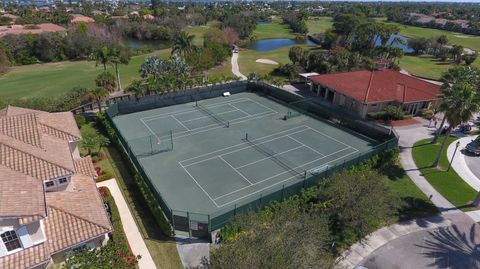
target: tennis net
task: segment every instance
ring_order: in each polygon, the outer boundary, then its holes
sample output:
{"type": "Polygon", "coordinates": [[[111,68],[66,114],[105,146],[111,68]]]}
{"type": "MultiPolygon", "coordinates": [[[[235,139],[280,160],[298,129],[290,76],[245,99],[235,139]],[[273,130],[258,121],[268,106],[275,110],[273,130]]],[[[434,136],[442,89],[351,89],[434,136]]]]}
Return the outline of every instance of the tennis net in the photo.
{"type": "Polygon", "coordinates": [[[197,101],[196,106],[197,108],[202,111],[213,119],[219,124],[226,127],[229,127],[229,121],[226,120],[221,117],[208,109],[204,106],[200,104],[197,101]]]}
{"type": "Polygon", "coordinates": [[[286,159],[281,157],[280,154],[265,146],[265,143],[260,142],[256,139],[247,133],[246,132],[245,141],[248,143],[254,148],[261,153],[291,173],[292,175],[297,176],[304,176],[305,172],[306,171],[298,169],[297,165],[294,164],[286,159]]]}

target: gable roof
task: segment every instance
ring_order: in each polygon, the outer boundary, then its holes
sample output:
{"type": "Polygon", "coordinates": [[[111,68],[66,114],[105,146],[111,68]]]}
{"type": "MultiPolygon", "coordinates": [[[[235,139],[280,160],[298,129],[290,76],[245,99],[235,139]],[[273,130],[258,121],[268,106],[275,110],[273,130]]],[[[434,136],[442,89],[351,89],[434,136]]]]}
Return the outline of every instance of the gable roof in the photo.
{"type": "Polygon", "coordinates": [[[389,101],[397,101],[402,103],[406,103],[422,101],[429,101],[436,100],[440,94],[440,86],[414,77],[403,74],[399,72],[387,69],[382,71],[374,71],[364,70],[330,74],[326,74],[309,77],[314,82],[335,90],[348,96],[362,103],[373,103],[389,101]]]}

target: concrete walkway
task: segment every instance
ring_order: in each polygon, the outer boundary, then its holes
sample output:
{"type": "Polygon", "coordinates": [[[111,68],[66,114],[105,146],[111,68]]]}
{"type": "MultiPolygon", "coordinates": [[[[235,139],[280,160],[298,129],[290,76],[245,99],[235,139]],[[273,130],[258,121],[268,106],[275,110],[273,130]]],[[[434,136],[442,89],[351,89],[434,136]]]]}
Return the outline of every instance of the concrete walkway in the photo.
{"type": "Polygon", "coordinates": [[[403,167],[407,174],[417,186],[427,197],[431,197],[432,202],[442,213],[457,213],[461,212],[451,203],[433,188],[427,180],[422,175],[419,169],[417,168],[412,155],[412,148],[415,142],[427,138],[432,137],[432,132],[435,128],[427,128],[424,124],[429,124],[423,121],[422,124],[418,125],[403,127],[399,127],[395,128],[400,137],[399,143],[400,149],[400,159],[403,167]]]}
{"type": "Polygon", "coordinates": [[[353,268],[360,263],[373,252],[377,249],[390,242],[401,237],[412,233],[435,229],[441,227],[446,227],[451,225],[451,221],[442,216],[432,216],[434,217],[423,218],[391,225],[380,229],[369,235],[353,245],[341,255],[337,268],[353,268]]]}
{"type": "Polygon", "coordinates": [[[198,268],[196,267],[202,268],[202,261],[204,258],[209,259],[209,255],[210,243],[205,240],[201,240],[191,239],[187,237],[177,236],[175,238],[178,252],[183,265],[186,268],[198,268]]]}
{"type": "Polygon", "coordinates": [[[464,154],[463,150],[467,144],[471,142],[476,136],[466,136],[468,137],[463,137],[451,143],[447,150],[447,156],[450,161],[453,156],[456,146],[457,141],[459,141],[460,145],[456,153],[452,163],[452,167],[462,179],[474,189],[478,192],[480,189],[480,179],[474,175],[466,163],[464,154]]]}
{"type": "Polygon", "coordinates": [[[141,269],[152,269],[156,268],[156,267],[146,245],[140,233],[131,213],[125,200],[121,192],[115,179],[112,179],[97,183],[97,187],[107,187],[110,191],[114,199],[118,209],[122,223],[123,227],[125,233],[132,251],[136,255],[141,255],[141,259],[139,260],[138,267],[141,269]]]}
{"type": "Polygon", "coordinates": [[[246,80],[247,78],[246,76],[241,73],[239,68],[238,61],[239,53],[237,52],[236,54],[235,51],[232,55],[231,59],[232,73],[236,76],[242,79],[242,80],[246,80]]]}

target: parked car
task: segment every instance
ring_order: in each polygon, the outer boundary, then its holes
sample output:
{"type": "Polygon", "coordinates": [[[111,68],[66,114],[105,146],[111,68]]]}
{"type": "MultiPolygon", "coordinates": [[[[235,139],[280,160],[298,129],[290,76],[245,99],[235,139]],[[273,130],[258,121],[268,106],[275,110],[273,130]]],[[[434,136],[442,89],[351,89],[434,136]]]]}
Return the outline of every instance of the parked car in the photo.
{"type": "Polygon", "coordinates": [[[471,133],[470,132],[472,129],[472,125],[471,125],[468,123],[464,124],[461,124],[459,127],[459,131],[465,134],[471,133]]]}
{"type": "Polygon", "coordinates": [[[480,136],[479,136],[474,140],[473,140],[468,144],[467,144],[465,148],[467,151],[468,152],[477,156],[480,156],[480,136]]]}

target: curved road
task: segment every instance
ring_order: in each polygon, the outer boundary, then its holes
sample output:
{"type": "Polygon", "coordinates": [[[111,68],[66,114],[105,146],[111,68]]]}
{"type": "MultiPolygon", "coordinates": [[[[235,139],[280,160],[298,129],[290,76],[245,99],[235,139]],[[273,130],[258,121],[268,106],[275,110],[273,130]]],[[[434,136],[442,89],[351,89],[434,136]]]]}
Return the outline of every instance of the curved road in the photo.
{"type": "Polygon", "coordinates": [[[242,79],[242,80],[246,80],[247,78],[246,76],[241,73],[240,72],[238,64],[238,60],[239,54],[238,52],[233,52],[231,59],[232,71],[233,74],[238,77],[242,79]]]}

